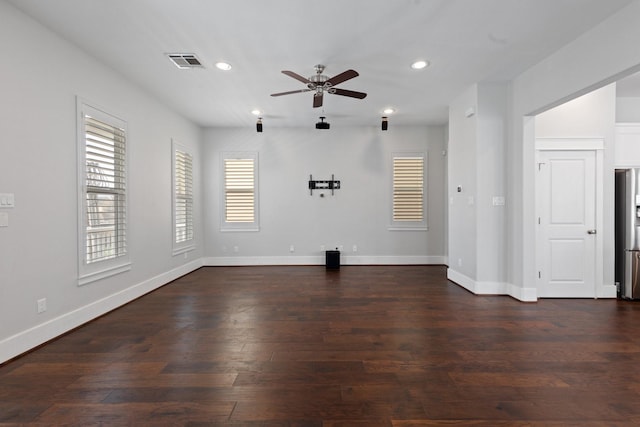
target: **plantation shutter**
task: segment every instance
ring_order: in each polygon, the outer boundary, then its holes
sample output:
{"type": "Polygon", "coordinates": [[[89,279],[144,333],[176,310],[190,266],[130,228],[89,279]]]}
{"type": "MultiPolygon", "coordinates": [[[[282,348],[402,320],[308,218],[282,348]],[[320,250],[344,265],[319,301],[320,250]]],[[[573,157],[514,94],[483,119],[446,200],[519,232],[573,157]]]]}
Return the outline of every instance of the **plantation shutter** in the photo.
{"type": "Polygon", "coordinates": [[[180,243],[193,239],[193,189],[192,156],[188,153],[179,150],[175,150],[175,207],[175,242],[180,243]]]}
{"type": "Polygon", "coordinates": [[[126,253],[126,183],[125,153],[126,137],[124,129],[112,125],[96,119],[88,115],[84,115],[85,147],[86,238],[86,252],[85,261],[89,263],[117,257],[126,253]]]}
{"type": "Polygon", "coordinates": [[[225,221],[229,223],[251,223],[255,222],[255,181],[254,176],[255,160],[250,158],[244,159],[224,159],[224,165],[225,187],[225,221]]]}
{"type": "Polygon", "coordinates": [[[418,222],[423,220],[424,216],[423,208],[424,186],[424,157],[394,157],[393,162],[393,221],[407,221],[418,222]]]}

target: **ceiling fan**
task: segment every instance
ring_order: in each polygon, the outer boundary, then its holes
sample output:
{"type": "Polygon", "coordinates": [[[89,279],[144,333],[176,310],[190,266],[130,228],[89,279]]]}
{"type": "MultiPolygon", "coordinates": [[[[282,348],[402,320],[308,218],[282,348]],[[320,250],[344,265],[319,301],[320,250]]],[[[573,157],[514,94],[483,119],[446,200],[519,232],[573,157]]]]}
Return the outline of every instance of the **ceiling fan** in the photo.
{"type": "Polygon", "coordinates": [[[303,89],[272,94],[271,96],[279,96],[298,93],[314,91],[313,104],[313,108],[321,107],[323,103],[323,95],[325,91],[330,94],[333,94],[362,99],[366,97],[366,93],[336,88],[334,87],[343,82],[356,77],[360,74],[354,70],[350,69],[330,78],[322,74],[325,68],[324,65],[319,64],[315,66],[316,75],[306,78],[292,71],[283,70],[282,73],[306,84],[307,88],[303,89]]]}

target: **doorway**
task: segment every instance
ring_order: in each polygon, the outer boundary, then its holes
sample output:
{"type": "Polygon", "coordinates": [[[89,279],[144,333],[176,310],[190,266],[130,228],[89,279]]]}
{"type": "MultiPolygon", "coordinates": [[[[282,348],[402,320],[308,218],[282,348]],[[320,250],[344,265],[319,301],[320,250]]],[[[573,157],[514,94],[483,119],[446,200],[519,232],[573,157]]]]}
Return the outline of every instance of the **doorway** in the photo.
{"type": "Polygon", "coordinates": [[[601,186],[597,184],[602,181],[602,153],[604,140],[582,139],[556,140],[539,139],[536,142],[536,257],[538,298],[597,298],[597,278],[602,277],[603,259],[601,255],[602,205],[601,186]]]}

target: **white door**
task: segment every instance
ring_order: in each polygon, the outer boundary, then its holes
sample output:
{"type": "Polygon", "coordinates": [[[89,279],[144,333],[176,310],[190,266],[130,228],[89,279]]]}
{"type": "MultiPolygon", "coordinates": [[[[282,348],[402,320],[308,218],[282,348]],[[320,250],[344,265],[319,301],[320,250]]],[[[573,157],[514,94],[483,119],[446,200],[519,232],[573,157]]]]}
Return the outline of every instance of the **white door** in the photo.
{"type": "Polygon", "coordinates": [[[538,231],[538,297],[596,297],[596,240],[598,236],[596,228],[596,151],[572,150],[570,151],[538,151],[537,189],[538,231]]]}

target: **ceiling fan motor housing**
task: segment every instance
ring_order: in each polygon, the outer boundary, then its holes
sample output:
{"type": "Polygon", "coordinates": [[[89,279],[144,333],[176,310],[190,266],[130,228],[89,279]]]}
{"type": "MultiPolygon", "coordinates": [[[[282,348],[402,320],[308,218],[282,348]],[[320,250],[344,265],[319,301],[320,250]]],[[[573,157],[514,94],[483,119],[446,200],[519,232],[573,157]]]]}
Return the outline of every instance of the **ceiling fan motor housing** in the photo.
{"type": "MultiPolygon", "coordinates": [[[[307,84],[307,87],[312,90],[325,86],[327,87],[331,86],[331,83],[327,83],[327,80],[329,80],[328,76],[321,74],[320,75],[321,71],[318,71],[318,73],[314,75],[309,77],[308,79],[310,83],[307,84]]],[[[318,69],[316,65],[316,70],[320,70],[319,67],[318,69]]]]}

